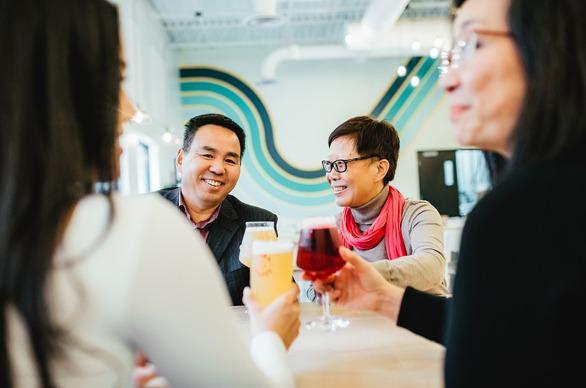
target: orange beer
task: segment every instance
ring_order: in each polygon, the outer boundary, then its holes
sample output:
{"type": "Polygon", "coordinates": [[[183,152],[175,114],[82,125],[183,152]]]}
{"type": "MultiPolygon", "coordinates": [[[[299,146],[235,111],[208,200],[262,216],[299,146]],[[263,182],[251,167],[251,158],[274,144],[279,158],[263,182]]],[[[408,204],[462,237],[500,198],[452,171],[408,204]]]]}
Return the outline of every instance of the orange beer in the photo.
{"type": "Polygon", "coordinates": [[[251,291],[254,297],[258,302],[263,307],[268,305],[279,296],[290,289],[292,281],[293,255],[293,244],[289,242],[279,241],[261,241],[257,240],[252,243],[252,258],[250,276],[251,291]]]}
{"type": "Polygon", "coordinates": [[[239,259],[245,266],[250,267],[252,256],[252,242],[258,240],[269,241],[276,240],[277,238],[274,227],[274,222],[270,221],[256,221],[252,222],[246,222],[246,228],[240,248],[239,259]]]}

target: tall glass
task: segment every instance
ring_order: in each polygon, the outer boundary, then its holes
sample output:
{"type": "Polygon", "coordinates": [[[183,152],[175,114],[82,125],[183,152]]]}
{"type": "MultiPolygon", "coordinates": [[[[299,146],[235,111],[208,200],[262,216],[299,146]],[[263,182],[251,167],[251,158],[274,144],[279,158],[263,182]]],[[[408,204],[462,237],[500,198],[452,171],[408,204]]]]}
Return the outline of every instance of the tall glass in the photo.
{"type": "Polygon", "coordinates": [[[293,243],[281,241],[264,241],[258,240],[252,242],[252,256],[250,276],[250,280],[251,290],[254,297],[261,306],[265,307],[278,297],[289,290],[292,283],[293,253],[293,243]]]}
{"type": "Polygon", "coordinates": [[[252,251],[252,242],[257,240],[266,241],[272,241],[277,239],[273,221],[255,221],[253,222],[246,222],[246,228],[240,248],[239,259],[241,263],[248,267],[251,267],[252,251]]]}
{"type": "MultiPolygon", "coordinates": [[[[297,266],[305,271],[305,272],[312,280],[321,279],[325,279],[343,267],[345,262],[339,255],[338,249],[341,244],[341,238],[334,219],[330,217],[321,217],[319,218],[312,218],[303,220],[299,238],[297,254],[297,266]]],[[[337,329],[348,327],[349,321],[340,317],[335,317],[330,314],[329,294],[327,292],[322,295],[322,300],[323,314],[321,319],[310,321],[304,326],[310,330],[315,329],[327,331],[333,331],[337,329]]]]}

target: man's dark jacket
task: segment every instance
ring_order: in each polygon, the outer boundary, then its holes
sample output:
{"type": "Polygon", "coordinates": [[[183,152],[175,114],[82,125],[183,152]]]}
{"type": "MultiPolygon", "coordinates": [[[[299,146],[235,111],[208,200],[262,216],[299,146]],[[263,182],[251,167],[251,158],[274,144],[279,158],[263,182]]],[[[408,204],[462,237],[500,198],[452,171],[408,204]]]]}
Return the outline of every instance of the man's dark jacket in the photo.
{"type": "MultiPolygon", "coordinates": [[[[229,194],[226,199],[221,203],[218,218],[209,225],[209,233],[206,242],[214,255],[221,270],[234,305],[242,305],[242,297],[243,289],[249,285],[250,274],[249,269],[239,261],[239,249],[245,230],[245,222],[252,221],[273,221],[277,226],[277,216],[271,212],[261,208],[246,204],[229,194]]],[[[180,187],[163,189],[156,192],[177,206],[179,206],[180,187]]]]}

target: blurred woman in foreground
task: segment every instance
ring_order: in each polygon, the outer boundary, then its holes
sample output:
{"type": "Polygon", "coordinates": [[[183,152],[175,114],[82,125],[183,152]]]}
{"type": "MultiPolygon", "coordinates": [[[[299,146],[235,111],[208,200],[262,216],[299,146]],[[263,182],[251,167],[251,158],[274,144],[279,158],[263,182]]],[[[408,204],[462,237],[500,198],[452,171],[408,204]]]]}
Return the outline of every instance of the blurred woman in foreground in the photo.
{"type": "Polygon", "coordinates": [[[0,52],[6,53],[0,63],[0,217],[0,387],[109,387],[130,386],[134,351],[142,349],[174,387],[294,386],[292,375],[286,363],[286,349],[298,335],[300,321],[296,286],[263,310],[246,294],[254,334],[250,350],[229,308],[228,295],[213,256],[176,210],[163,200],[150,196],[126,198],[110,193],[97,194],[92,191],[97,182],[111,182],[117,179],[119,150],[117,140],[123,120],[132,114],[121,86],[123,67],[116,7],[104,0],[24,0],[0,3],[0,52]]]}
{"type": "Polygon", "coordinates": [[[348,263],[329,283],[315,283],[318,292],[330,287],[332,301],[341,305],[371,309],[386,314],[400,325],[445,345],[447,350],[445,367],[446,385],[450,387],[513,386],[570,386],[583,379],[583,361],[573,350],[586,346],[586,318],[579,311],[586,301],[586,249],[584,221],[586,217],[586,58],[586,3],[582,0],[469,0],[456,2],[459,7],[453,26],[454,47],[446,58],[442,83],[450,101],[450,115],[459,143],[500,153],[508,159],[506,174],[491,192],[482,199],[468,217],[463,233],[453,297],[449,299],[433,296],[408,287],[404,289],[388,284],[370,265],[343,247],[340,251],[348,263]]]}

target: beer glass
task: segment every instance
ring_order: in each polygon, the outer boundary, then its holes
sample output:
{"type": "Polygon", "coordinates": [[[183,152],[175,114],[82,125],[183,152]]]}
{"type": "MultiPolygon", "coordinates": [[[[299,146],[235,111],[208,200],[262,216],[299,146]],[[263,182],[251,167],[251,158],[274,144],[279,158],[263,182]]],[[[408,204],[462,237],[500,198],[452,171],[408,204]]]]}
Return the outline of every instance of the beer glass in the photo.
{"type": "Polygon", "coordinates": [[[293,253],[293,245],[291,242],[279,241],[270,241],[256,240],[252,242],[252,255],[250,277],[251,290],[254,297],[261,306],[265,307],[278,297],[289,290],[292,282],[293,253]]]}
{"type": "Polygon", "coordinates": [[[239,259],[241,263],[248,267],[251,267],[252,249],[252,242],[258,240],[276,240],[277,238],[273,221],[255,221],[251,222],[246,222],[246,228],[240,248],[239,259]]]}

